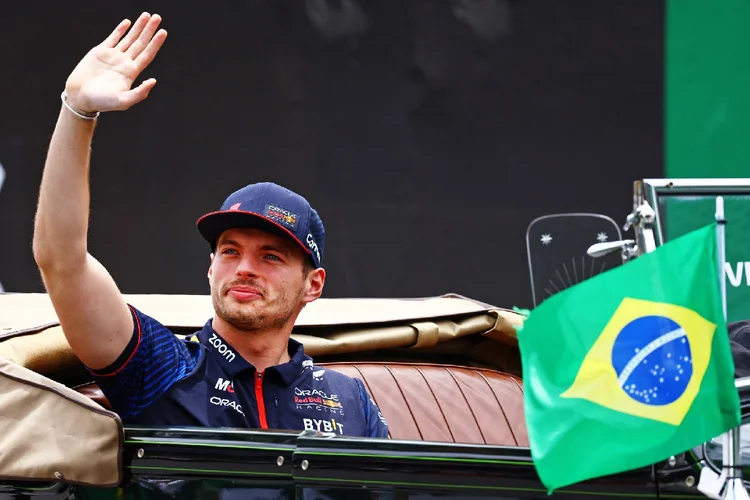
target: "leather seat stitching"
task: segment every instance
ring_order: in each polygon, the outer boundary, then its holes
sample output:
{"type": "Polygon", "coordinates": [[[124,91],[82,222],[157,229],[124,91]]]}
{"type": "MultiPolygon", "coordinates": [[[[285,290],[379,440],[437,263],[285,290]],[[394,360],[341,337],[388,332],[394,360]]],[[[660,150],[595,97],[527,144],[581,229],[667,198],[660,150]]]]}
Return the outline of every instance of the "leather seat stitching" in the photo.
{"type": "MultiPolygon", "coordinates": [[[[371,396],[376,405],[378,404],[369,385],[365,376],[362,371],[359,367],[359,365],[353,364],[350,366],[355,369],[360,375],[360,378],[365,386],[369,395],[371,396]]],[[[392,438],[390,426],[389,425],[388,432],[388,438],[390,439],[392,438]]]]}
{"type": "Polygon", "coordinates": [[[508,425],[509,430],[514,440],[516,445],[518,445],[518,441],[516,437],[512,426],[511,425],[503,406],[500,402],[497,395],[492,387],[490,383],[484,375],[484,374],[478,371],[477,372],[483,379],[489,388],[496,400],[505,420],[508,425]]]}
{"type": "Polygon", "coordinates": [[[440,412],[443,418],[449,433],[452,441],[455,442],[455,438],[454,437],[449,423],[443,411],[439,401],[435,395],[433,389],[422,370],[418,367],[415,367],[420,374],[424,380],[430,391],[435,401],[436,405],[440,412]]]}
{"type": "Polygon", "coordinates": [[[398,389],[405,403],[414,422],[418,432],[422,441],[424,438],[420,428],[418,420],[415,417],[408,400],[405,396],[398,380],[395,375],[391,369],[389,365],[384,365],[392,377],[395,382],[398,389]]]}
{"type": "Polygon", "coordinates": [[[521,385],[515,377],[509,377],[516,385],[521,393],[522,394],[524,394],[523,386],[521,385]]]}
{"type": "Polygon", "coordinates": [[[483,433],[480,425],[478,421],[477,417],[472,408],[461,386],[457,378],[452,370],[448,368],[444,368],[450,375],[452,377],[465,401],[468,409],[474,419],[480,434],[484,443],[487,444],[487,441],[483,433]]]}
{"type": "Polygon", "coordinates": [[[362,371],[359,367],[359,365],[353,364],[350,366],[355,369],[359,374],[361,379],[365,386],[368,392],[373,398],[374,399],[377,405],[377,402],[369,385],[365,376],[362,371]]]}

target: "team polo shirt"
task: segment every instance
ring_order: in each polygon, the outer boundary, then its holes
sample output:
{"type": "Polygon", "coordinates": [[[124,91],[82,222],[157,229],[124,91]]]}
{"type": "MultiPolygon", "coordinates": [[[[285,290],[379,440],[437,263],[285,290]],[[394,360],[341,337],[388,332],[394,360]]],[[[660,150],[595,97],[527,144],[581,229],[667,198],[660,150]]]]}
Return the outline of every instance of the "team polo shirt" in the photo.
{"type": "Polygon", "coordinates": [[[184,340],[177,337],[161,323],[131,306],[135,332],[120,358],[103,370],[89,370],[108,400],[125,424],[138,425],[193,426],[313,430],[351,436],[388,437],[387,422],[369,395],[362,381],[314,364],[299,342],[290,338],[288,346],[290,361],[259,372],[213,329],[210,319],[200,331],[184,340]]]}

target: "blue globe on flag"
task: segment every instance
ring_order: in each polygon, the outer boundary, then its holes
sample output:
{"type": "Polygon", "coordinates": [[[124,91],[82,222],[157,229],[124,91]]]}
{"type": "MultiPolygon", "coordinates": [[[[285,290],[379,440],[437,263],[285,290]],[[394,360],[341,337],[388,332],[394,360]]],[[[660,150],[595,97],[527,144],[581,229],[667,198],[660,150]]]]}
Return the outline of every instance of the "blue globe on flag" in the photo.
{"type": "Polygon", "coordinates": [[[628,396],[641,403],[654,406],[667,405],[679,399],[687,388],[693,373],[691,349],[685,330],[673,320],[663,316],[644,316],[629,322],[617,335],[612,350],[612,364],[618,378],[619,385],[628,396]]]}

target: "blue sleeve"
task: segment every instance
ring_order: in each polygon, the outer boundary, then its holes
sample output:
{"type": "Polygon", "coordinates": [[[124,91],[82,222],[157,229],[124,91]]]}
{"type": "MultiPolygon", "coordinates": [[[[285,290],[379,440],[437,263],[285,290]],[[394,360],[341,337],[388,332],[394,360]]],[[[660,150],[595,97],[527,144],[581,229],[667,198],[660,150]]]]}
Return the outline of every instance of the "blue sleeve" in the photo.
{"type": "Polygon", "coordinates": [[[134,323],[134,331],[130,342],[118,359],[111,365],[103,369],[88,369],[117,414],[125,421],[141,412],[169,389],[172,385],[186,376],[196,367],[196,361],[184,343],[162,324],[134,308],[130,307],[134,323]]]}
{"type": "Polygon", "coordinates": [[[378,407],[374,402],[360,379],[355,378],[360,390],[360,394],[366,425],[366,433],[365,437],[384,438],[388,438],[388,424],[378,407]]]}

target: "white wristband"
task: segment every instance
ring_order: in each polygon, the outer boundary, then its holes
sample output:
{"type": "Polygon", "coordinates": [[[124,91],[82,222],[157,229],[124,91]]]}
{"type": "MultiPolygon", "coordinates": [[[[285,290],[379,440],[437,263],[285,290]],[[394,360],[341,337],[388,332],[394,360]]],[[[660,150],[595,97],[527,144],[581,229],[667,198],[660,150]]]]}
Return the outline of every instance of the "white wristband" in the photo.
{"type": "Polygon", "coordinates": [[[74,109],[67,103],[67,96],[64,90],[61,95],[61,99],[64,105],[68,110],[79,118],[85,120],[92,121],[97,119],[100,113],[98,112],[91,114],[85,114],[74,109]]]}

